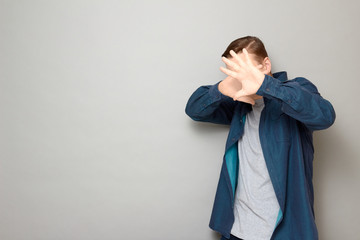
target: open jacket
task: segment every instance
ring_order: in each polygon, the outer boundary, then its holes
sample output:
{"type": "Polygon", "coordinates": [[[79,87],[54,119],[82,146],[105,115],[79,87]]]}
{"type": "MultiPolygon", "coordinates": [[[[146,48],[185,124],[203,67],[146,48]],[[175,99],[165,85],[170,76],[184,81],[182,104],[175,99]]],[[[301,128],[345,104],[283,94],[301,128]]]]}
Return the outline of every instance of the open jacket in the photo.
{"type": "MultiPolygon", "coordinates": [[[[313,183],[312,184],[314,151],[313,142],[313,131],[325,129],[329,127],[334,123],[336,115],[332,104],[321,96],[316,86],[304,77],[298,77],[288,81],[286,71],[273,73],[273,76],[265,75],[264,80],[256,94],[263,96],[265,105],[261,113],[259,127],[260,142],[268,170],[280,208],[271,240],[318,240],[318,235],[313,206],[314,202],[313,183]]],[[[185,110],[186,114],[193,120],[198,121],[231,125],[226,143],[224,155],[209,225],[210,228],[229,238],[234,219],[233,211],[235,191],[237,186],[239,162],[238,155],[238,141],[243,134],[246,115],[252,108],[251,104],[235,101],[218,90],[219,83],[201,86],[192,94],[187,103],[185,110]]]]}

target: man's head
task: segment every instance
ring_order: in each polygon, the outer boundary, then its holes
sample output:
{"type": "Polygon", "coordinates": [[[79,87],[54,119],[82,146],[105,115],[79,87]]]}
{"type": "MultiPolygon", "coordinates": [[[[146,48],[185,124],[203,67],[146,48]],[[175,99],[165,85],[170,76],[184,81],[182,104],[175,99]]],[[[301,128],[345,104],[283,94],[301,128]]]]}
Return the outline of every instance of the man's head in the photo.
{"type": "MultiPolygon", "coordinates": [[[[244,47],[247,50],[252,61],[255,66],[262,64],[262,68],[259,70],[261,71],[265,74],[270,75],[272,76],[271,69],[271,63],[264,45],[262,41],[258,38],[254,36],[244,36],[246,37],[239,38],[231,42],[225,51],[222,55],[222,56],[227,58],[231,60],[233,58],[230,53],[230,50],[232,50],[239,55],[243,55],[242,50],[244,47]]],[[[227,69],[228,67],[231,71],[231,67],[227,66],[227,69]]]]}

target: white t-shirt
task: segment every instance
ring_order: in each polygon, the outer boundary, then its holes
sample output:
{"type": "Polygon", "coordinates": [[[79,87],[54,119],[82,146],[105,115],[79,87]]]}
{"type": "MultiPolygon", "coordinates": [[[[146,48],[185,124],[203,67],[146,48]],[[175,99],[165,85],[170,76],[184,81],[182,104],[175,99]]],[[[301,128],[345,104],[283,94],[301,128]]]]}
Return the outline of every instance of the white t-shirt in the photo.
{"type": "Polygon", "coordinates": [[[279,206],[268,171],[261,147],[259,135],[259,125],[260,115],[264,105],[263,98],[255,100],[254,110],[247,113],[244,128],[244,133],[238,142],[239,164],[238,185],[235,193],[234,212],[235,220],[231,230],[231,234],[239,238],[246,240],[269,240],[275,227],[276,222],[279,210],[279,206]]]}

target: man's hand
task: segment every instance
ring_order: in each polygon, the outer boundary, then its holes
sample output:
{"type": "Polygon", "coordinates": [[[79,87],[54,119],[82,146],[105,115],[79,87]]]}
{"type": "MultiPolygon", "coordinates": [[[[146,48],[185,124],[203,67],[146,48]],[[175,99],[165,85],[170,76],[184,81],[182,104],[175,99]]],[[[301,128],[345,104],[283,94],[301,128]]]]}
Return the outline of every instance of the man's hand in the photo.
{"type": "MultiPolygon", "coordinates": [[[[225,87],[223,91],[235,100],[248,102],[254,105],[254,101],[251,96],[255,94],[260,87],[266,75],[259,70],[262,66],[261,64],[257,66],[254,65],[251,60],[246,49],[243,48],[244,57],[243,58],[238,55],[231,49],[230,53],[233,57],[233,60],[230,60],[222,56],[222,60],[233,69],[233,71],[224,67],[220,67],[220,70],[234,79],[227,81],[232,83],[224,84],[225,87]],[[237,91],[234,95],[233,91],[237,91]],[[234,87],[230,87],[231,84],[234,87]],[[240,86],[240,89],[237,87],[240,86]],[[231,90],[228,89],[231,88],[231,90]]],[[[222,88],[219,83],[219,91],[221,87],[222,88]]]]}
{"type": "MultiPolygon", "coordinates": [[[[230,76],[227,76],[226,78],[219,83],[218,88],[221,93],[234,99],[236,93],[240,91],[242,88],[242,86],[240,82],[236,79],[230,76]]],[[[254,100],[250,97],[246,96],[238,98],[237,97],[237,101],[240,101],[252,104],[253,105],[255,104],[254,100]]]]}

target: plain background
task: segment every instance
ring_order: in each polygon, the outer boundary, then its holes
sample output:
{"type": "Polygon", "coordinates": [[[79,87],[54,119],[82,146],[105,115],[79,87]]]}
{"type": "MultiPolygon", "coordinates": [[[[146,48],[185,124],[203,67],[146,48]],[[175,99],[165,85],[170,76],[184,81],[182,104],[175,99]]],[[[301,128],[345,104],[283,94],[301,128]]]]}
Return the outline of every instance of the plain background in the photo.
{"type": "Polygon", "coordinates": [[[315,154],[314,177],[316,220],[321,239],[331,240],[340,239],[353,240],[360,239],[359,218],[360,177],[359,114],[358,100],[360,59],[359,1],[322,0],[318,1],[133,1],[78,1],[8,1],[0,0],[0,240],[92,240],[105,239],[217,240],[220,236],[208,227],[229,126],[194,122],[185,113],[185,106],[190,95],[201,85],[214,84],[226,77],[218,68],[224,65],[220,56],[232,40],[248,35],[258,36],[264,42],[273,65],[272,72],[287,70],[289,78],[305,76],[317,86],[322,96],[332,102],[337,115],[336,122],[331,128],[314,133],[315,154]]]}

